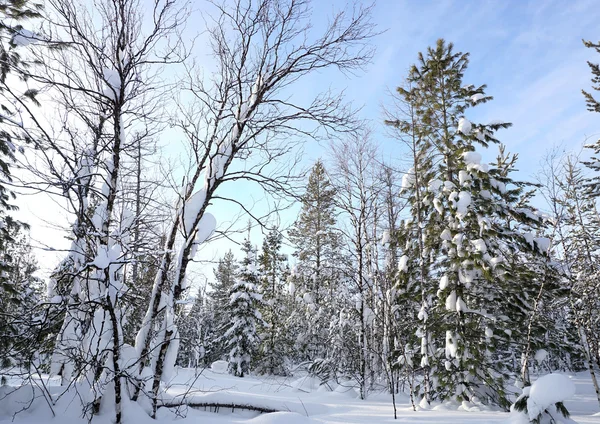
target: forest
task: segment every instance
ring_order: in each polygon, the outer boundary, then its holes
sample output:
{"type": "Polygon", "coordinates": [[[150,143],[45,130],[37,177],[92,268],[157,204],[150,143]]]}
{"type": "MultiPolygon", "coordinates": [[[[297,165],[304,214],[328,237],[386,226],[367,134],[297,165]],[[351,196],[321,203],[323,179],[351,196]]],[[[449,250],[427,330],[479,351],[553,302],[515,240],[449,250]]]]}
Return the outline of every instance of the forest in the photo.
{"type": "MultiPolygon", "coordinates": [[[[501,141],[512,123],[499,120],[478,123],[478,107],[495,102],[486,85],[472,85],[466,76],[471,55],[442,37],[409,53],[415,64],[399,72],[376,122],[363,118],[360,105],[347,100],[344,89],[306,90],[302,83],[320,75],[343,80],[363,73],[376,55],[376,40],[386,31],[373,22],[374,3],[345,3],[326,19],[314,13],[311,0],[218,0],[201,2],[169,0],[0,0],[0,422],[121,423],[171,422],[244,423],[464,422],[469,423],[591,423],[600,421],[600,141],[596,132],[578,149],[549,148],[534,178],[527,180],[519,170],[520,157],[501,141]],[[36,228],[21,214],[22,201],[38,209],[69,243],[44,246],[62,258],[43,273],[38,244],[29,234],[36,228]],[[391,155],[383,154],[378,139],[382,130],[393,145],[391,155]],[[316,160],[307,160],[304,152],[317,144],[324,153],[316,160]],[[202,20],[193,14],[202,2],[202,20]]],[[[599,59],[587,63],[590,80],[581,82],[581,110],[595,116],[600,112],[600,42],[584,40],[581,47],[599,59]]]]}

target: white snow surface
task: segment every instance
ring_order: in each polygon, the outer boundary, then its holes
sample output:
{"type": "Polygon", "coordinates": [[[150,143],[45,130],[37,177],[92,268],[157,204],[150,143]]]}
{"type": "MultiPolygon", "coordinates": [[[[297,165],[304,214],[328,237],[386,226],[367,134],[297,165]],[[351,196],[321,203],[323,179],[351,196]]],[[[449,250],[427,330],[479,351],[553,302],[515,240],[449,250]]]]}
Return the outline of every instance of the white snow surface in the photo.
{"type": "MultiPolygon", "coordinates": [[[[511,414],[476,403],[465,409],[465,405],[453,403],[433,403],[413,412],[408,395],[402,394],[396,395],[398,419],[394,421],[391,397],[383,391],[372,392],[366,400],[359,400],[352,381],[337,383],[331,382],[322,385],[310,378],[301,377],[264,377],[250,376],[239,378],[206,370],[183,369],[175,367],[173,380],[167,387],[162,401],[219,402],[261,406],[280,411],[274,413],[260,414],[246,410],[221,408],[217,414],[208,409],[183,408],[179,409],[159,408],[156,420],[151,419],[138,403],[125,402],[123,406],[123,423],[146,424],[194,424],[199,423],[222,424],[389,424],[402,423],[457,424],[497,424],[509,422],[511,414]]],[[[8,385],[0,387],[0,423],[6,424],[13,422],[13,414],[25,407],[34,389],[37,396],[30,409],[15,416],[14,422],[20,424],[86,424],[87,420],[81,418],[77,395],[71,392],[62,398],[53,406],[54,416],[43,397],[40,389],[28,385],[13,393],[15,386],[21,385],[21,380],[9,378],[8,385]]],[[[575,384],[575,396],[565,402],[573,420],[581,424],[599,423],[600,412],[589,376],[584,372],[570,376],[561,375],[570,385],[575,384]]],[[[114,422],[114,414],[107,409],[94,419],[93,424],[108,424],[114,422]]],[[[50,392],[57,395],[63,389],[57,386],[58,380],[43,376],[50,392]]],[[[451,351],[456,346],[451,342],[448,347],[451,351]]],[[[539,380],[544,383],[548,380],[543,377],[539,380]]]]}
{"type": "Polygon", "coordinates": [[[211,371],[217,374],[224,374],[228,372],[228,362],[223,360],[219,360],[214,362],[211,364],[211,371]]]}
{"type": "Polygon", "coordinates": [[[576,388],[573,382],[567,376],[560,374],[548,374],[537,379],[530,388],[529,393],[529,397],[527,401],[527,409],[530,421],[532,420],[549,407],[557,402],[567,400],[573,397],[576,392],[576,388]]]}

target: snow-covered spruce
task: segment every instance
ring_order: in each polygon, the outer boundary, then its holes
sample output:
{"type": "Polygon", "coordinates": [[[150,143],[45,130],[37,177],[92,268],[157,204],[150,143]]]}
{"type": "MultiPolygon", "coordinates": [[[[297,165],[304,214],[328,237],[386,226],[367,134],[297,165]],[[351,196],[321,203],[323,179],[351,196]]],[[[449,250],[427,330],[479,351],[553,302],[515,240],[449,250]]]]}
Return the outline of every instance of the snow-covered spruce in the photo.
{"type": "Polygon", "coordinates": [[[258,277],[256,265],[255,249],[247,238],[242,247],[245,256],[241,263],[241,269],[236,281],[231,289],[228,308],[230,325],[224,335],[229,351],[229,372],[238,377],[243,377],[249,372],[251,364],[255,357],[260,342],[259,327],[263,322],[258,306],[262,303],[262,295],[258,291],[258,277]]]}
{"type": "Polygon", "coordinates": [[[529,423],[542,424],[553,424],[558,423],[567,424],[576,423],[569,418],[569,413],[564,405],[564,401],[568,400],[575,395],[575,386],[571,380],[566,376],[561,374],[548,374],[539,378],[530,386],[525,387],[522,393],[511,407],[511,424],[529,423]]]}

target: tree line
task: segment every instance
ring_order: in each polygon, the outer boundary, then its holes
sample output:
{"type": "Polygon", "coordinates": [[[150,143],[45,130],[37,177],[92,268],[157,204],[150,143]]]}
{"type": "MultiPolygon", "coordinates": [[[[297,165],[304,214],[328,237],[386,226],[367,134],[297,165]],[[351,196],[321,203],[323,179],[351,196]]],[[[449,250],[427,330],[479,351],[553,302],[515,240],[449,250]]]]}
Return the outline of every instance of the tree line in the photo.
{"type": "MultiPolygon", "coordinates": [[[[208,74],[193,58],[192,45],[181,37],[188,5],[173,0],[159,1],[143,16],[136,0],[107,0],[89,5],[72,0],[48,1],[44,8],[27,0],[11,0],[1,7],[0,93],[3,113],[0,117],[0,269],[0,358],[6,374],[27,379],[38,372],[58,376],[66,391],[75,390],[83,415],[92,418],[107,401],[121,423],[123,400],[138,402],[154,418],[177,365],[201,368],[225,359],[232,374],[242,377],[250,373],[283,376],[305,371],[326,385],[332,383],[355,388],[364,400],[373,390],[408,391],[414,408],[436,401],[480,402],[509,408],[508,383],[515,378],[522,388],[531,385],[531,372],[589,369],[600,400],[596,375],[600,368],[599,310],[596,271],[598,244],[598,142],[588,146],[595,154],[582,162],[575,156],[549,155],[536,184],[514,179],[517,155],[508,153],[499,137],[510,122],[473,123],[469,118],[471,109],[494,100],[485,89],[463,81],[470,57],[442,39],[419,55],[386,110],[384,123],[402,149],[403,166],[381,160],[374,138],[341,94],[326,91],[304,101],[292,95],[298,81],[319,70],[359,71],[372,57],[370,7],[342,10],[319,32],[311,27],[309,1],[211,2],[207,34],[215,67],[208,74]],[[35,276],[36,264],[12,200],[23,188],[57,199],[71,218],[68,252],[45,284],[35,276]],[[209,287],[199,291],[190,305],[190,267],[199,248],[232,230],[220,228],[209,207],[216,202],[231,202],[263,227],[266,235],[259,251],[247,235],[238,258],[231,250],[219,260],[209,287]],[[300,198],[302,210],[289,231],[272,227],[270,214],[259,218],[238,199],[224,196],[221,186],[250,181],[276,204],[300,198]],[[301,144],[309,139],[329,140],[332,154],[314,164],[306,181],[298,171],[301,144]],[[175,128],[185,151],[185,163],[171,166],[159,160],[160,136],[175,128]],[[177,68],[184,76],[173,82],[162,75],[169,68],[177,68]],[[284,240],[293,247],[292,261],[281,254],[284,240]],[[533,207],[532,198],[541,193],[546,200],[545,207],[533,207]],[[36,33],[23,28],[28,22],[43,22],[36,33]],[[482,158],[497,148],[496,160],[487,164],[482,158]]],[[[595,91],[600,89],[598,64],[590,63],[595,91]]],[[[583,91],[590,112],[600,111],[592,94],[583,91]]],[[[44,389],[41,393],[51,406],[60,400],[44,389]]],[[[599,45],[585,41],[585,46],[600,52],[599,45]]]]}

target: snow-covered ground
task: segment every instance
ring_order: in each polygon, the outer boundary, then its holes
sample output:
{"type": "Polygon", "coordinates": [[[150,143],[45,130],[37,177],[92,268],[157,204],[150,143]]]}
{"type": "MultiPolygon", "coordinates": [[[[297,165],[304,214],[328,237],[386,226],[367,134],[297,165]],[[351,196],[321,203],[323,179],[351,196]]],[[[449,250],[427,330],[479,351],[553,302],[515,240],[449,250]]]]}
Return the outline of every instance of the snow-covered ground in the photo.
{"type": "MultiPolygon", "coordinates": [[[[508,413],[475,405],[437,404],[426,410],[413,411],[407,396],[401,395],[397,397],[397,409],[398,419],[394,420],[390,395],[382,393],[374,393],[365,401],[358,399],[355,390],[342,387],[323,387],[311,378],[284,378],[252,377],[238,378],[222,373],[205,370],[198,374],[189,369],[177,369],[177,373],[165,396],[164,403],[181,403],[182,398],[188,403],[242,404],[281,412],[259,414],[252,411],[220,407],[220,411],[188,408],[184,410],[160,408],[157,417],[160,423],[175,422],[185,424],[197,423],[292,424],[325,423],[467,423],[475,424],[517,422],[508,413]]],[[[82,424],[86,421],[77,417],[77,400],[64,398],[54,408],[54,414],[40,397],[29,410],[13,416],[14,412],[23,408],[32,391],[30,387],[22,388],[19,392],[6,396],[11,389],[7,387],[0,387],[0,422],[14,421],[25,424],[56,422],[62,424],[82,424]]],[[[600,423],[600,412],[589,377],[585,372],[568,377],[575,383],[576,395],[565,403],[576,423],[600,423]]],[[[156,423],[136,403],[124,406],[124,421],[136,424],[156,423]]],[[[109,424],[113,414],[107,413],[96,418],[94,422],[109,424]]],[[[52,392],[60,387],[50,387],[52,392]]]]}

